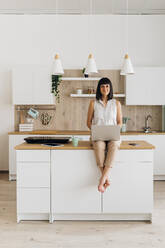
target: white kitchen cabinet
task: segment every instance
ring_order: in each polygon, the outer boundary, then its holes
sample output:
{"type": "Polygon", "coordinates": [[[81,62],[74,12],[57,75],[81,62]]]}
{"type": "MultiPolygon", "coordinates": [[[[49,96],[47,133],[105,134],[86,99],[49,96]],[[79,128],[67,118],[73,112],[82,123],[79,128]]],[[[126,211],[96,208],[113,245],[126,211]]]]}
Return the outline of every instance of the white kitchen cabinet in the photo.
{"type": "Polygon", "coordinates": [[[134,161],[126,162],[116,162],[114,166],[111,170],[110,177],[111,185],[106,191],[103,196],[103,213],[122,213],[126,214],[131,213],[152,213],[153,191],[153,169],[152,162],[135,162],[135,156],[134,161]]]}
{"type": "MultiPolygon", "coordinates": [[[[20,144],[24,142],[24,138],[26,138],[30,136],[32,137],[35,136],[40,136],[57,137],[72,137],[72,135],[36,135],[31,134],[27,135],[9,135],[9,180],[15,180],[16,178],[16,152],[14,148],[15,146],[20,144]]],[[[74,135],[80,139],[78,140],[89,141],[90,136],[88,135],[74,135]]]]}
{"type": "Polygon", "coordinates": [[[101,193],[98,192],[97,187],[99,180],[100,174],[99,170],[96,165],[95,158],[93,150],[51,150],[51,157],[52,160],[51,165],[51,183],[52,211],[52,215],[54,215],[54,219],[56,219],[56,214],[68,214],[93,213],[93,214],[101,212],[101,193]]]}
{"type": "Polygon", "coordinates": [[[165,83],[164,85],[165,79],[165,67],[136,67],[135,70],[135,74],[127,76],[126,79],[126,105],[165,105],[165,99],[164,95],[165,89],[165,83]]]}
{"type": "Polygon", "coordinates": [[[24,220],[28,220],[41,219],[41,220],[50,218],[50,150],[16,150],[17,170],[17,174],[18,178],[17,183],[17,222],[24,220]]]}
{"type": "Polygon", "coordinates": [[[141,150],[119,150],[116,159],[114,167],[111,170],[110,176],[111,184],[104,194],[98,192],[98,185],[101,174],[96,164],[94,151],[90,149],[82,150],[78,150],[74,148],[71,150],[65,150],[65,148],[44,150],[17,150],[17,174],[18,178],[17,183],[17,221],[26,220],[48,220],[52,222],[55,220],[152,220],[153,196],[153,149],[141,150]]]}
{"type": "Polygon", "coordinates": [[[53,104],[51,96],[51,78],[50,69],[46,67],[42,66],[18,66],[12,69],[12,100],[13,104],[19,105],[34,104],[53,104]]]}
{"type": "Polygon", "coordinates": [[[144,140],[154,145],[155,147],[154,154],[154,158],[153,162],[154,166],[154,179],[157,180],[165,180],[165,154],[164,150],[165,144],[165,135],[157,134],[145,134],[143,135],[122,135],[121,138],[123,140],[144,140]]]}
{"type": "Polygon", "coordinates": [[[48,188],[18,188],[17,191],[17,206],[18,218],[18,222],[21,220],[26,220],[26,218],[27,217],[21,218],[25,213],[28,218],[27,221],[29,218],[33,220],[33,218],[29,216],[31,216],[31,214],[45,214],[49,215],[50,211],[50,189],[48,188]]]}
{"type": "MultiPolygon", "coordinates": [[[[17,186],[20,187],[42,187],[42,188],[46,187],[50,187],[50,162],[37,162],[39,163],[33,162],[27,163],[23,162],[19,162],[19,165],[17,169],[17,186]]],[[[39,160],[39,157],[38,158],[39,160]]]]}

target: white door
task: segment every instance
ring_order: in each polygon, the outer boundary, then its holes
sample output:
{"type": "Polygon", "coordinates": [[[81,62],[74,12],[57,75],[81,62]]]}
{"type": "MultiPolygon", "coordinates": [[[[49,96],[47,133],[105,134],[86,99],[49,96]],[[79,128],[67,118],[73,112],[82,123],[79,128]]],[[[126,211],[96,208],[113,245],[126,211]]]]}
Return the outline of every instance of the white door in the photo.
{"type": "Polygon", "coordinates": [[[48,68],[44,66],[42,67],[36,68],[34,73],[34,77],[33,92],[34,92],[33,97],[34,97],[33,102],[35,104],[52,104],[51,99],[51,76],[49,68],[48,68]]]}
{"type": "Polygon", "coordinates": [[[152,168],[152,162],[147,163],[143,162],[121,163],[118,162],[111,170],[110,179],[111,183],[110,186],[103,195],[103,212],[106,213],[145,213],[152,212],[153,189],[152,168]]]}
{"type": "Polygon", "coordinates": [[[31,66],[26,65],[24,66],[18,66],[12,69],[12,86],[13,104],[19,104],[17,105],[24,104],[52,104],[51,97],[51,73],[49,68],[45,66],[31,66]]]}
{"type": "Polygon", "coordinates": [[[30,68],[32,67],[24,66],[18,66],[12,69],[12,103],[20,105],[21,104],[33,104],[33,84],[34,74],[32,69],[30,68]]]}
{"type": "Polygon", "coordinates": [[[126,77],[126,105],[165,105],[165,99],[164,95],[165,87],[164,80],[165,82],[165,67],[136,67],[135,70],[135,74],[126,77]]]}
{"type": "Polygon", "coordinates": [[[101,195],[97,189],[100,174],[96,165],[95,158],[93,150],[51,150],[52,168],[52,177],[51,181],[52,187],[52,211],[54,214],[61,213],[101,213],[101,195]]]}

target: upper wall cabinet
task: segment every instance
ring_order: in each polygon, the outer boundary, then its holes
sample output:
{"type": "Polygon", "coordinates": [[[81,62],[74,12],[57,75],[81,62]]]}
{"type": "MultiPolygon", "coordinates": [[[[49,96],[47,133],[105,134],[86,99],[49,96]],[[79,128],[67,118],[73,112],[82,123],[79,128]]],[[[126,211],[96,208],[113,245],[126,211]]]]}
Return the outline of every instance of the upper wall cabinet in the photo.
{"type": "Polygon", "coordinates": [[[23,105],[30,104],[32,105],[37,104],[52,104],[51,94],[51,84],[50,69],[46,67],[42,66],[18,66],[12,69],[12,100],[13,104],[23,105]]]}
{"type": "Polygon", "coordinates": [[[126,77],[126,105],[165,105],[165,98],[164,94],[165,90],[165,67],[139,67],[135,68],[135,73],[134,75],[130,75],[126,77]]]}

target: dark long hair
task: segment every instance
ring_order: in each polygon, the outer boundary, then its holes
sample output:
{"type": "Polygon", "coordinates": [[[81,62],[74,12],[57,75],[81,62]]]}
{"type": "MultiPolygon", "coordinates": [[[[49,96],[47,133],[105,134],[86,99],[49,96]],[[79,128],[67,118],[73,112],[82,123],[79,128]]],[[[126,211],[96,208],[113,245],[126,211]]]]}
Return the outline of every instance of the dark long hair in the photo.
{"type": "Polygon", "coordinates": [[[108,101],[109,100],[113,98],[113,88],[112,83],[109,78],[103,77],[105,78],[101,78],[98,83],[96,93],[96,98],[97,100],[101,100],[102,99],[102,95],[100,90],[100,86],[104,84],[109,84],[110,86],[110,92],[107,97],[108,101]]]}

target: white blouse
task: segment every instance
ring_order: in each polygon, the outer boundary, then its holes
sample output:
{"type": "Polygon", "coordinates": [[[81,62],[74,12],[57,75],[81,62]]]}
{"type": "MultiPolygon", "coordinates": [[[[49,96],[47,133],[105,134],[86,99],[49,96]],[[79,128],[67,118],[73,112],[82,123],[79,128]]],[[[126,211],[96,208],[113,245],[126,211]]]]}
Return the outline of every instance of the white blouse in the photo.
{"type": "Polygon", "coordinates": [[[102,101],[103,100],[96,100],[94,103],[94,116],[92,122],[93,125],[117,125],[117,113],[116,100],[114,99],[112,99],[108,101],[106,106],[105,107],[102,101]]]}

